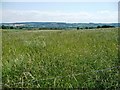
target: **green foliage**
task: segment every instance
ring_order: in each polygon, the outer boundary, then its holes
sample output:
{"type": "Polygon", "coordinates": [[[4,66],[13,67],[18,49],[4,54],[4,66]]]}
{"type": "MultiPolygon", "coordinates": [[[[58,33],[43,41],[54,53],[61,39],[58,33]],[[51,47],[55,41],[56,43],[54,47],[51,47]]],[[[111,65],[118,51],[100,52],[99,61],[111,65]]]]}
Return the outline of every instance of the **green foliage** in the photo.
{"type": "Polygon", "coordinates": [[[118,65],[118,44],[117,37],[118,39],[117,29],[100,29],[88,30],[83,29],[85,30],[75,30],[59,31],[61,30],[53,31],[41,31],[37,30],[33,31],[11,31],[3,30],[3,35],[2,47],[3,51],[2,56],[2,64],[3,62],[2,73],[3,82],[5,85],[5,87],[14,87],[42,88],[46,87],[59,88],[63,88],[61,87],[68,88],[98,88],[103,89],[103,88],[107,89],[110,88],[112,89],[119,88],[118,77],[119,79],[119,74],[118,69],[114,68],[114,69],[98,72],[92,72],[96,70],[101,70],[106,68],[110,68],[118,65]],[[54,78],[52,79],[47,79],[49,78],[54,78]],[[84,73],[82,74],[78,74],[80,73],[84,73]]]}
{"type": "Polygon", "coordinates": [[[115,26],[105,25],[101,26],[97,26],[97,28],[115,28],[115,26]]]}

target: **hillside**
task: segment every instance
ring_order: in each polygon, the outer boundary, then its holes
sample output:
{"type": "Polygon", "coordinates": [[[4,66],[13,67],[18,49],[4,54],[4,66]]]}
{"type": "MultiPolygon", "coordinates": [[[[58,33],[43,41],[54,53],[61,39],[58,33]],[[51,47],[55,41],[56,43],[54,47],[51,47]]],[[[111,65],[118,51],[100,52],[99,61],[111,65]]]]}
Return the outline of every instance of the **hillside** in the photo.
{"type": "Polygon", "coordinates": [[[18,22],[16,23],[1,23],[0,25],[10,26],[14,26],[14,27],[18,26],[19,27],[20,26],[24,27],[28,27],[31,28],[29,27],[36,28],[74,28],[78,27],[81,28],[90,27],[94,27],[106,25],[111,26],[118,27],[118,23],[72,23],[58,22],[18,22]]]}

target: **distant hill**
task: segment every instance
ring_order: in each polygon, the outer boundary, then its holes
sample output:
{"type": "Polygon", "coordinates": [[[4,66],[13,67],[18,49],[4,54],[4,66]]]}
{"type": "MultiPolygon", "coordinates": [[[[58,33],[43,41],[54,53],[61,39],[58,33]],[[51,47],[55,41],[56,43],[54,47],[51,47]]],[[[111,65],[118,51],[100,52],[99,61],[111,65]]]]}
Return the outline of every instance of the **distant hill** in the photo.
{"type": "Polygon", "coordinates": [[[118,23],[72,23],[58,22],[19,22],[15,23],[1,23],[0,25],[11,26],[22,26],[26,27],[41,28],[73,28],[80,27],[78,28],[90,27],[94,27],[106,25],[117,27],[118,27],[118,23]]]}

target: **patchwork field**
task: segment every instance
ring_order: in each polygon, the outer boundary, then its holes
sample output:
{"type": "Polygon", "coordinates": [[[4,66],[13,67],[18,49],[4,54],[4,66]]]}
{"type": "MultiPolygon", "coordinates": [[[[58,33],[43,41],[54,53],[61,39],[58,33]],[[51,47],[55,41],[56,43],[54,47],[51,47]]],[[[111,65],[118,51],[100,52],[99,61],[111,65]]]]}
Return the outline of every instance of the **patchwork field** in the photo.
{"type": "Polygon", "coordinates": [[[118,52],[118,29],[116,28],[110,28],[108,29],[94,29],[88,30],[90,29],[82,30],[74,30],[52,31],[43,31],[35,30],[37,31],[32,31],[24,30],[26,31],[16,30],[3,30],[2,33],[2,65],[3,63],[2,70],[2,79],[4,87],[12,87],[16,88],[20,87],[31,88],[66,88],[108,88],[116,89],[114,88],[120,88],[119,82],[120,80],[119,75],[119,71],[120,65],[119,67],[118,52]]]}

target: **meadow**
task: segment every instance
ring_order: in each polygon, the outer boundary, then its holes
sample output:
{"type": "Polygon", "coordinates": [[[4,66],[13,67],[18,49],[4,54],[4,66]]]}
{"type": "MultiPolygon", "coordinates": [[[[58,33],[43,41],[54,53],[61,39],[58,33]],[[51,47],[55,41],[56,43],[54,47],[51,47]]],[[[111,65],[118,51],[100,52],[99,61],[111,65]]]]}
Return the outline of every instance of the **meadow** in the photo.
{"type": "Polygon", "coordinates": [[[60,30],[52,31],[28,30],[3,30],[2,33],[2,82],[4,87],[13,88],[21,88],[19,87],[26,88],[88,88],[111,89],[115,89],[120,88],[119,81],[120,83],[119,71],[120,69],[118,57],[118,29],[116,28],[110,28],[106,29],[102,28],[104,29],[94,29],[88,30],[90,29],[78,30],[60,30]]]}

